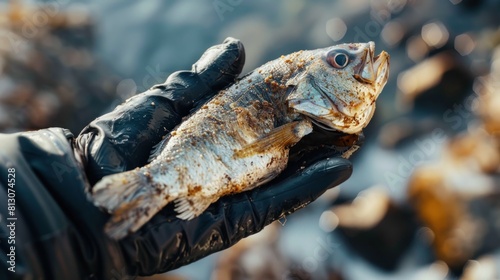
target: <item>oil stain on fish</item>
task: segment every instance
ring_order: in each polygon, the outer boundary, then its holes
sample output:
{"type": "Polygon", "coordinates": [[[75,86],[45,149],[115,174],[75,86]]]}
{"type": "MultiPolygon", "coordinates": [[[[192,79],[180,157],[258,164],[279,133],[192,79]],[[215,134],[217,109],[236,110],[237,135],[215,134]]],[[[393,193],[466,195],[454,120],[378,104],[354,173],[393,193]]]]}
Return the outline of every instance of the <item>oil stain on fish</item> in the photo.
{"type": "Polygon", "coordinates": [[[95,204],[109,212],[113,216],[104,228],[109,236],[119,239],[138,229],[166,205],[173,202],[179,219],[189,220],[197,217],[211,204],[223,196],[252,189],[274,178],[286,168],[289,157],[289,149],[306,135],[312,132],[313,124],[327,130],[333,130],[349,134],[359,134],[371,119],[375,109],[375,102],[387,81],[389,69],[389,56],[385,51],[376,56],[374,42],[339,45],[321,49],[293,53],[269,62],[246,75],[230,87],[222,91],[183,122],[162,141],[153,152],[150,163],[143,167],[117,174],[106,176],[94,186],[92,196],[95,204]]]}

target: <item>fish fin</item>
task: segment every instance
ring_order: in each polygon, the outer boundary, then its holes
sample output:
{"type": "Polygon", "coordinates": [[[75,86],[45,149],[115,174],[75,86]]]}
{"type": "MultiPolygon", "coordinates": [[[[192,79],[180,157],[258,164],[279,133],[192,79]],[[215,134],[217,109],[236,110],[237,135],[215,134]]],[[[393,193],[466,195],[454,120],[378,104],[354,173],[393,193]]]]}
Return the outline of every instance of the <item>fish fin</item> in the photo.
{"type": "Polygon", "coordinates": [[[148,163],[149,163],[155,159],[156,157],[160,155],[167,143],[171,136],[171,134],[169,134],[168,137],[166,137],[152,147],[149,158],[148,159],[148,163]]]}
{"type": "Polygon", "coordinates": [[[302,121],[297,121],[285,124],[272,130],[267,134],[251,143],[234,152],[233,158],[244,158],[256,154],[263,153],[274,148],[281,149],[285,149],[295,144],[304,136],[312,132],[312,123],[308,120],[304,120],[302,121]]]}
{"type": "Polygon", "coordinates": [[[296,86],[303,80],[307,77],[307,73],[305,72],[298,74],[295,76],[289,79],[288,80],[285,85],[288,86],[296,86]]]}
{"type": "Polygon", "coordinates": [[[358,145],[354,145],[351,147],[340,156],[345,159],[349,159],[352,154],[353,154],[361,147],[358,145]]]}
{"type": "Polygon", "coordinates": [[[175,205],[175,212],[178,213],[177,218],[184,220],[190,220],[198,216],[206,210],[213,201],[212,199],[199,195],[195,196],[178,198],[174,201],[175,205]]]}
{"type": "Polygon", "coordinates": [[[260,178],[260,179],[256,184],[256,186],[260,186],[265,184],[271,181],[277,177],[280,173],[281,172],[275,171],[273,172],[271,172],[264,177],[260,178]]]}
{"type": "Polygon", "coordinates": [[[294,100],[299,100],[310,99],[306,96],[312,94],[310,93],[311,89],[310,88],[313,84],[313,90],[317,91],[315,87],[317,84],[314,79],[310,74],[303,73],[303,74],[298,75],[287,82],[287,86],[293,86],[292,90],[288,94],[286,98],[287,101],[294,100]]]}
{"type": "Polygon", "coordinates": [[[117,240],[121,239],[131,233],[135,232],[151,219],[155,214],[163,208],[168,202],[163,196],[143,195],[134,200],[123,204],[118,207],[115,212],[113,212],[110,220],[106,224],[104,228],[105,233],[110,237],[117,240]]]}
{"type": "Polygon", "coordinates": [[[165,205],[176,198],[166,199],[166,195],[159,195],[156,189],[149,184],[147,176],[140,172],[135,170],[106,176],[94,186],[92,194],[93,201],[96,206],[104,209],[111,214],[111,219],[106,223],[104,231],[112,238],[120,239],[140,228],[144,224],[165,205]]]}
{"type": "Polygon", "coordinates": [[[122,204],[132,201],[134,197],[140,196],[146,189],[141,188],[146,181],[138,171],[131,171],[105,176],[101,180],[96,183],[92,189],[92,198],[96,206],[106,209],[110,213],[114,212],[122,204]]]}

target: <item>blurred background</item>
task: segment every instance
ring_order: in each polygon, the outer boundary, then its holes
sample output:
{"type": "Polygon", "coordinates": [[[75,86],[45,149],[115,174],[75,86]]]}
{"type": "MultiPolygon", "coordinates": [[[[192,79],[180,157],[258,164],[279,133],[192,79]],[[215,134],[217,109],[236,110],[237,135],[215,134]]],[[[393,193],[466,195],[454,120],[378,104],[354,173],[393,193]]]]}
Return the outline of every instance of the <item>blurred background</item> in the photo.
{"type": "Polygon", "coordinates": [[[263,232],[242,241],[232,248],[166,274],[146,279],[477,279],[500,279],[500,186],[499,182],[500,74],[500,2],[493,0],[351,0],[326,1],[286,0],[266,1],[225,0],[196,1],[59,1],[1,1],[0,35],[0,132],[12,132],[58,126],[70,128],[76,135],[89,122],[134,94],[164,81],[175,70],[189,69],[205,49],[229,36],[241,39],[245,46],[247,55],[244,74],[267,61],[297,50],[320,48],[344,42],[375,41],[378,52],[385,50],[391,54],[390,80],[377,102],[377,110],[373,120],[365,130],[366,143],[352,158],[355,172],[347,182],[327,192],[310,206],[266,228],[263,232]]]}

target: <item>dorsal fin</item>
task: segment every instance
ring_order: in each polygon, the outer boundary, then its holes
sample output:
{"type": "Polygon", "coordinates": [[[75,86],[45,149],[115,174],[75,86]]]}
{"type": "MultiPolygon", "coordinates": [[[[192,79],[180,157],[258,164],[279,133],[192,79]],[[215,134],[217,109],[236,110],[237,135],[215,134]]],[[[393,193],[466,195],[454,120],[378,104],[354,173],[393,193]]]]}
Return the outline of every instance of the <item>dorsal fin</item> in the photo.
{"type": "Polygon", "coordinates": [[[158,143],[152,147],[149,158],[148,159],[148,163],[152,162],[162,151],[168,141],[171,137],[171,133],[169,133],[168,136],[167,136],[158,143]]]}

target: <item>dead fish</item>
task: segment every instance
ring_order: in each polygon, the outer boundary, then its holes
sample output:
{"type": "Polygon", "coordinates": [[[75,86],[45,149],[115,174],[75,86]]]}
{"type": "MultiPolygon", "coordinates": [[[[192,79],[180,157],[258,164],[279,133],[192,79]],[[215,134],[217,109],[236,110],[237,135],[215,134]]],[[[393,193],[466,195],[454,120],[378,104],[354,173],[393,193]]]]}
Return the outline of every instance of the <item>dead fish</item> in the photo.
{"type": "Polygon", "coordinates": [[[119,239],[138,229],[167,204],[174,202],[178,218],[188,220],[195,218],[220,197],[252,189],[273,179],[286,167],[290,148],[304,136],[312,132],[312,123],[326,129],[357,135],[369,122],[375,110],[375,102],[387,82],[389,69],[389,55],[383,51],[375,57],[375,43],[344,44],[316,50],[294,52],[267,63],[244,76],[227,89],[223,90],[170,133],[153,151],[150,163],[143,167],[117,174],[106,176],[94,186],[92,195],[95,205],[108,211],[112,217],[105,227],[106,233],[115,239],[119,239]]]}

